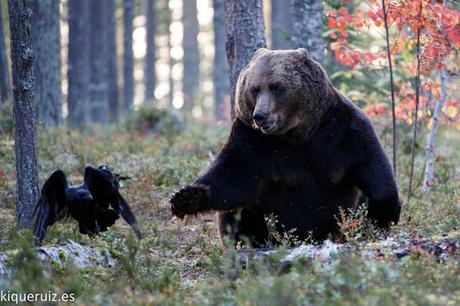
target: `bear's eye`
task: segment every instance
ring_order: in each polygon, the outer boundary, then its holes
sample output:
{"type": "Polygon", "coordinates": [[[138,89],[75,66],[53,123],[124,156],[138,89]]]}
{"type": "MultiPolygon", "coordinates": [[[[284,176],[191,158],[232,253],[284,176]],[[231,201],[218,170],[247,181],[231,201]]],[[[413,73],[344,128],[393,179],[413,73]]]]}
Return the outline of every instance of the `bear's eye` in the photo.
{"type": "Polygon", "coordinates": [[[282,91],[282,87],[278,84],[270,84],[269,86],[269,90],[274,94],[280,94],[282,91]]]}
{"type": "Polygon", "coordinates": [[[254,87],[251,89],[253,95],[256,96],[258,95],[260,91],[260,87],[256,87],[258,86],[254,87]]]}

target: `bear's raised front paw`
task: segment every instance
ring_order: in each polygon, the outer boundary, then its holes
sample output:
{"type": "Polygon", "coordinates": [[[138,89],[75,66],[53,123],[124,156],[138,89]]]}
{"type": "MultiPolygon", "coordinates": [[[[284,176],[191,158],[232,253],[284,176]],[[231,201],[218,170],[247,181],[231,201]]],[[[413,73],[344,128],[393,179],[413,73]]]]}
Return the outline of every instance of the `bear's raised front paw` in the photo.
{"type": "Polygon", "coordinates": [[[178,191],[172,196],[170,200],[172,214],[182,219],[185,215],[192,214],[196,214],[203,211],[207,210],[209,206],[209,190],[207,186],[201,185],[189,185],[184,187],[178,191]]]}

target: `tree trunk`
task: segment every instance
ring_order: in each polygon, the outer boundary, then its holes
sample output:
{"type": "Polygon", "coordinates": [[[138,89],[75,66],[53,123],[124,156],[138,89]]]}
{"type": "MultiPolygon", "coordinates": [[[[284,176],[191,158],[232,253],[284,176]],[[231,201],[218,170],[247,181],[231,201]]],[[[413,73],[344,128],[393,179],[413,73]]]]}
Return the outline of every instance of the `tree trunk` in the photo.
{"type": "Polygon", "coordinates": [[[107,41],[108,33],[108,12],[106,3],[103,1],[97,1],[91,0],[90,3],[90,86],[91,116],[92,123],[93,122],[104,124],[108,123],[109,113],[108,95],[109,91],[108,72],[108,58],[109,58],[107,41]]]}
{"type": "Polygon", "coordinates": [[[232,120],[235,116],[235,111],[234,107],[235,101],[235,92],[237,80],[241,70],[249,63],[255,51],[260,48],[265,47],[263,9],[262,0],[247,1],[243,0],[225,0],[226,18],[226,33],[227,37],[226,46],[229,69],[230,90],[231,100],[231,114],[232,120]]]}
{"type": "Polygon", "coordinates": [[[68,123],[70,127],[82,129],[89,123],[90,119],[89,84],[90,86],[90,28],[89,21],[90,13],[89,8],[90,0],[69,0],[68,5],[69,38],[68,55],[68,123]]]}
{"type": "Polygon", "coordinates": [[[13,104],[15,139],[16,179],[16,205],[17,223],[20,228],[26,228],[31,227],[33,220],[33,213],[39,197],[36,154],[36,105],[33,92],[35,84],[34,75],[34,53],[32,47],[31,27],[32,9],[31,0],[8,0],[11,44],[11,53],[13,88],[13,104]]]}
{"type": "Polygon", "coordinates": [[[291,49],[291,37],[292,33],[291,26],[291,14],[290,7],[286,5],[285,1],[271,0],[271,25],[272,45],[272,49],[291,49]]]}
{"type": "Polygon", "coordinates": [[[144,61],[144,102],[148,102],[153,103],[154,99],[154,93],[156,85],[156,81],[155,62],[156,58],[155,39],[155,17],[154,0],[146,0],[145,7],[146,31],[146,39],[147,49],[144,61]]]}
{"type": "Polygon", "coordinates": [[[228,70],[225,49],[225,7],[224,0],[213,0],[214,15],[213,18],[215,54],[213,72],[213,79],[215,99],[215,116],[217,120],[223,120],[228,117],[224,112],[225,110],[225,102],[228,95],[228,70]]]}
{"type": "MultiPolygon", "coordinates": [[[[436,103],[432,119],[432,127],[428,137],[426,152],[426,157],[425,174],[422,189],[423,192],[429,192],[434,184],[436,180],[434,176],[434,170],[435,156],[434,151],[437,133],[439,122],[441,115],[442,109],[447,98],[447,87],[448,77],[447,73],[445,69],[441,69],[439,74],[441,86],[440,91],[441,95],[439,100],[436,103]]],[[[443,26],[443,19],[441,14],[440,19],[441,26],[443,26]]],[[[444,0],[442,5],[447,6],[447,2],[448,1],[444,0]]],[[[445,35],[445,31],[443,29],[442,34],[445,35]]]]}
{"type": "Polygon", "coordinates": [[[434,151],[438,127],[442,109],[447,96],[447,73],[443,68],[440,72],[441,86],[441,95],[440,99],[436,103],[436,104],[432,119],[432,127],[428,137],[426,152],[426,160],[425,173],[424,180],[422,188],[423,192],[429,192],[431,188],[435,183],[434,170],[435,156],[434,151]]]}
{"type": "Polygon", "coordinates": [[[168,13],[167,11],[168,17],[167,29],[168,41],[168,45],[169,67],[169,78],[168,76],[169,88],[168,99],[169,107],[173,106],[174,95],[175,91],[175,81],[173,77],[173,68],[175,64],[175,60],[172,55],[172,33],[170,29],[170,28],[172,21],[173,16],[172,15],[172,11],[168,9],[168,13]]]}
{"type": "Polygon", "coordinates": [[[62,124],[62,105],[61,82],[61,61],[60,28],[59,1],[53,0],[33,0],[32,31],[32,35],[35,54],[35,60],[34,64],[36,103],[38,107],[38,117],[44,126],[49,127],[55,127],[62,124]]]}
{"type": "Polygon", "coordinates": [[[3,28],[3,24],[2,9],[0,4],[0,103],[5,102],[10,97],[11,91],[11,86],[10,82],[8,66],[6,50],[5,41],[5,34],[3,28]]]}
{"type": "Polygon", "coordinates": [[[135,5],[134,0],[124,0],[124,4],[123,25],[124,23],[123,42],[124,49],[123,58],[123,70],[124,90],[123,88],[124,96],[123,95],[124,101],[123,106],[125,112],[129,112],[133,109],[134,91],[134,80],[133,73],[134,69],[133,46],[133,29],[134,7],[135,5]]]}
{"type": "Polygon", "coordinates": [[[107,9],[108,15],[108,34],[107,32],[108,38],[107,44],[108,46],[108,68],[109,98],[110,122],[118,122],[120,117],[118,77],[118,61],[117,54],[116,31],[116,5],[114,0],[106,0],[107,9]]]}
{"type": "Polygon", "coordinates": [[[291,0],[292,39],[292,48],[306,48],[309,52],[313,59],[323,64],[323,59],[324,45],[322,36],[323,34],[322,28],[323,12],[323,1],[319,0],[291,0]]]}
{"type": "Polygon", "coordinates": [[[199,61],[198,40],[199,26],[197,16],[197,0],[183,0],[183,15],[182,20],[184,29],[183,44],[184,55],[183,62],[184,67],[183,78],[183,83],[184,105],[186,109],[192,110],[194,105],[196,104],[196,94],[199,84],[200,73],[199,72],[199,61]]]}

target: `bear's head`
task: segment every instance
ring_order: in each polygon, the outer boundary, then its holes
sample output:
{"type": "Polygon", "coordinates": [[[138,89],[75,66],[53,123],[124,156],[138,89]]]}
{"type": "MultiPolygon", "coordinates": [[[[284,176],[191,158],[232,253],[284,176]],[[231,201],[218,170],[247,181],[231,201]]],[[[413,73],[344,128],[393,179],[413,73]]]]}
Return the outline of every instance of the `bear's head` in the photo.
{"type": "Polygon", "coordinates": [[[328,98],[333,87],[330,83],[326,74],[320,65],[311,58],[307,50],[302,48],[294,50],[268,50],[263,48],[256,51],[251,61],[241,72],[237,83],[235,104],[237,117],[246,124],[270,135],[281,135],[293,130],[298,130],[306,136],[319,122],[333,100],[328,98]]]}

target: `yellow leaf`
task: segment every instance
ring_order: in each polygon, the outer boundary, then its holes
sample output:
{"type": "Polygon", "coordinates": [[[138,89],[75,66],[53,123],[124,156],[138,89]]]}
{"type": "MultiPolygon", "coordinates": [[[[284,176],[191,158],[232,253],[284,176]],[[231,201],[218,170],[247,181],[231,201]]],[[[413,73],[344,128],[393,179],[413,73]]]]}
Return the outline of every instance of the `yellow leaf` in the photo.
{"type": "Polygon", "coordinates": [[[448,107],[444,109],[444,113],[449,117],[451,118],[455,118],[458,112],[458,111],[457,107],[456,107],[452,105],[448,105],[450,106],[446,106],[448,107]]]}

